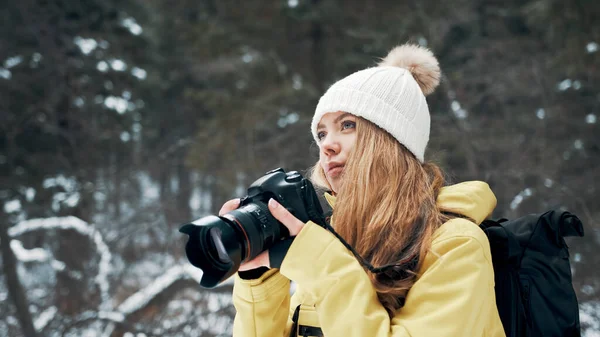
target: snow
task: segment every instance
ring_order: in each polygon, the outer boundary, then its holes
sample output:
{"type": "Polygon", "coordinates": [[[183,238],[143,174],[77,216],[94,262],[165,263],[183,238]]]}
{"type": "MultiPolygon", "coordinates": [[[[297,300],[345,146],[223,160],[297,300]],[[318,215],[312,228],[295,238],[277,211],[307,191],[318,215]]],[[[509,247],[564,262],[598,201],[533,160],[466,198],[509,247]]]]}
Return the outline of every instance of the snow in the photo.
{"type": "Polygon", "coordinates": [[[464,109],[463,109],[458,101],[454,100],[453,100],[451,104],[451,108],[456,118],[460,119],[464,119],[468,116],[468,112],[464,109]]]}
{"type": "Polygon", "coordinates": [[[108,108],[116,111],[120,114],[124,114],[127,110],[128,105],[128,101],[122,98],[123,97],[111,96],[107,96],[104,101],[104,105],[108,108]]]}
{"type": "Polygon", "coordinates": [[[94,50],[97,48],[98,44],[96,40],[92,38],[88,38],[88,39],[78,36],[74,38],[74,43],[79,47],[83,54],[88,55],[94,50]]]}
{"type": "Polygon", "coordinates": [[[231,335],[232,322],[230,318],[226,316],[222,316],[210,313],[212,314],[200,316],[198,319],[198,325],[202,331],[206,331],[212,334],[220,335],[225,334],[231,335]]]}
{"type": "Polygon", "coordinates": [[[10,70],[0,67],[0,78],[2,78],[7,79],[7,80],[12,78],[12,72],[10,70]]]}
{"type": "Polygon", "coordinates": [[[31,59],[29,63],[29,67],[32,68],[37,68],[39,64],[42,59],[43,58],[41,54],[37,52],[34,52],[31,57],[31,59]]]}
{"type": "Polygon", "coordinates": [[[189,200],[189,205],[192,211],[195,213],[199,211],[201,207],[201,191],[199,187],[194,187],[192,191],[191,196],[189,200]]]}
{"type": "Polygon", "coordinates": [[[58,311],[56,307],[52,306],[45,310],[36,318],[34,322],[34,326],[37,331],[39,331],[43,330],[46,326],[55,316],[57,312],[58,311]]]}
{"type": "Polygon", "coordinates": [[[582,331],[583,332],[582,337],[600,337],[600,302],[593,301],[581,304],[580,305],[580,321],[583,328],[582,331]]]}
{"type": "Polygon", "coordinates": [[[6,317],[6,322],[10,325],[17,326],[18,324],[18,320],[13,316],[10,316],[6,317]]]}
{"type": "Polygon", "coordinates": [[[129,17],[124,19],[123,18],[122,25],[127,28],[128,28],[130,32],[134,35],[140,35],[143,31],[142,27],[139,25],[133,17],[129,17]]]}
{"type": "Polygon", "coordinates": [[[124,131],[122,133],[121,131],[120,137],[121,141],[125,143],[128,142],[131,138],[130,132],[124,131]]]}
{"type": "Polygon", "coordinates": [[[47,250],[40,248],[36,248],[28,250],[24,248],[21,241],[17,240],[11,240],[10,245],[17,259],[22,262],[44,262],[50,260],[53,256],[47,250]]]}
{"type": "Polygon", "coordinates": [[[557,89],[560,91],[565,91],[571,87],[573,83],[571,79],[566,79],[562,81],[557,85],[557,89]]]}
{"type": "Polygon", "coordinates": [[[292,77],[292,81],[293,83],[292,87],[296,90],[298,90],[302,89],[303,85],[303,83],[302,76],[298,74],[294,74],[292,77]]]}
{"type": "Polygon", "coordinates": [[[36,190],[33,188],[27,188],[25,191],[26,200],[29,202],[32,202],[35,197],[36,194],[36,190]]]}
{"type": "Polygon", "coordinates": [[[538,119],[542,120],[544,119],[546,114],[545,109],[541,108],[536,111],[536,115],[538,119]]]}
{"type": "MultiPolygon", "coordinates": [[[[128,315],[139,310],[145,306],[160,293],[177,281],[188,278],[200,283],[202,275],[202,271],[188,263],[184,263],[170,268],[164,273],[147,286],[132,295],[124,301],[118,306],[117,311],[122,313],[128,315]]],[[[233,284],[233,276],[219,285],[219,287],[233,284]]]]}
{"type": "Polygon", "coordinates": [[[139,291],[128,298],[116,308],[118,311],[127,315],[132,313],[142,308],[152,300],[157,295],[176,281],[182,278],[183,270],[180,266],[175,266],[168,270],[149,285],[139,291]]]}
{"type": "Polygon", "coordinates": [[[298,113],[294,112],[291,113],[286,115],[279,118],[278,123],[279,128],[283,128],[288,125],[294,124],[299,121],[299,117],[298,113]]]}
{"type": "Polygon", "coordinates": [[[71,193],[75,191],[77,186],[77,183],[75,179],[71,177],[66,177],[63,175],[59,175],[51,178],[46,178],[43,182],[43,187],[47,189],[54,187],[62,187],[67,193],[71,193]]]}
{"type": "Polygon", "coordinates": [[[121,72],[126,70],[127,68],[127,64],[123,61],[119,59],[114,59],[110,61],[110,65],[112,69],[118,72],[121,72]]]}
{"type": "Polygon", "coordinates": [[[96,67],[98,71],[103,72],[107,72],[109,68],[109,66],[107,62],[105,61],[102,61],[98,62],[96,67]]]}
{"type": "Polygon", "coordinates": [[[584,294],[590,296],[594,294],[595,292],[594,287],[590,285],[584,285],[583,287],[582,285],[581,292],[584,294]]]}
{"type": "Polygon", "coordinates": [[[38,230],[51,230],[55,229],[64,230],[74,230],[85,236],[89,237],[95,244],[100,260],[98,271],[95,281],[99,286],[102,300],[100,306],[101,309],[113,307],[110,304],[108,275],[111,269],[110,263],[112,256],[107,245],[105,243],[101,234],[91,225],[73,216],[66,217],[57,217],[41,219],[34,219],[23,221],[10,228],[8,232],[11,237],[17,237],[26,233],[38,230]]]}
{"type": "Polygon", "coordinates": [[[76,192],[69,194],[62,192],[60,192],[53,195],[52,207],[54,211],[59,211],[60,209],[60,205],[63,203],[68,206],[70,207],[74,207],[79,203],[80,199],[80,193],[76,192]]]}
{"type": "Polygon", "coordinates": [[[80,108],[84,106],[85,104],[85,99],[82,97],[78,97],[74,99],[73,103],[75,106],[80,108]]]}
{"type": "Polygon", "coordinates": [[[123,313],[119,312],[100,311],[98,314],[98,318],[109,320],[115,322],[122,322],[125,320],[125,316],[123,313]]]}
{"type": "Polygon", "coordinates": [[[245,53],[242,57],[242,61],[245,63],[251,63],[254,58],[252,54],[250,53],[245,53]]]}
{"type": "Polygon", "coordinates": [[[141,80],[142,80],[146,79],[147,75],[147,74],[146,70],[137,67],[133,67],[131,71],[131,74],[135,77],[141,80]]]}
{"type": "Polygon", "coordinates": [[[138,173],[137,176],[143,195],[142,201],[143,205],[148,205],[158,201],[160,194],[160,187],[157,183],[153,182],[152,178],[146,173],[138,173]]]}
{"type": "Polygon", "coordinates": [[[16,199],[9,201],[4,204],[4,210],[7,214],[14,213],[15,213],[21,210],[22,206],[20,200],[16,199]]]}
{"type": "Polygon", "coordinates": [[[511,210],[516,210],[521,203],[528,197],[529,197],[533,195],[533,191],[531,188],[527,188],[517,194],[511,202],[510,207],[511,210]]]}
{"type": "Polygon", "coordinates": [[[8,69],[12,68],[18,65],[23,62],[23,58],[21,55],[17,55],[9,58],[5,60],[4,65],[5,68],[8,69]]]}

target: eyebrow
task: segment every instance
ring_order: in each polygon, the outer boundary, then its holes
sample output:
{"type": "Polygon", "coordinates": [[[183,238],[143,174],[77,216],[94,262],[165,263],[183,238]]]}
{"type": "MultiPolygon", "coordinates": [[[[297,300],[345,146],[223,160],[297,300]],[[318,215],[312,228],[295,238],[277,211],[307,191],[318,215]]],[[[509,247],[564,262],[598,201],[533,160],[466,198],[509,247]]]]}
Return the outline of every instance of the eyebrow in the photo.
{"type": "MultiPolygon", "coordinates": [[[[348,116],[353,116],[351,113],[345,112],[334,119],[333,123],[336,124],[344,118],[348,116]]],[[[319,123],[317,126],[317,130],[321,129],[325,127],[323,124],[319,123]]]]}

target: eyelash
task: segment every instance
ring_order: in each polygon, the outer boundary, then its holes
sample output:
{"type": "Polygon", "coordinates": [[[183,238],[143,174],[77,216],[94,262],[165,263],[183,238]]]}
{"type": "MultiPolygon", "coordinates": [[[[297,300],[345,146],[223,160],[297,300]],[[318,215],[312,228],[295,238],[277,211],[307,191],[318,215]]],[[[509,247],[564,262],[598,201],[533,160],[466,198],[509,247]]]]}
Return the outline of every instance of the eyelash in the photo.
{"type": "Polygon", "coordinates": [[[347,120],[340,123],[342,124],[342,128],[343,130],[346,125],[350,125],[351,127],[355,127],[356,125],[356,123],[352,121],[347,120]]]}
{"type": "MultiPolygon", "coordinates": [[[[341,129],[342,131],[346,129],[345,127],[347,126],[351,126],[348,128],[354,128],[356,125],[356,123],[352,121],[348,120],[345,120],[340,123],[341,125],[341,129]]],[[[325,135],[325,132],[323,131],[319,132],[318,131],[317,137],[319,141],[323,139],[325,135]]]]}

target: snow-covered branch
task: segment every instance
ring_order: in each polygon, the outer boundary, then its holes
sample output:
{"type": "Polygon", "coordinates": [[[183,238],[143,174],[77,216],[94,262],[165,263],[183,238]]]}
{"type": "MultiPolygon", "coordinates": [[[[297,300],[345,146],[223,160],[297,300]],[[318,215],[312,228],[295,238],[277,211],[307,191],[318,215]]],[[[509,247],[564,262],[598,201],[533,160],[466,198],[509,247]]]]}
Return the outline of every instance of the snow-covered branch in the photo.
{"type": "Polygon", "coordinates": [[[57,308],[53,306],[47,309],[38,315],[37,319],[34,322],[34,326],[36,330],[38,332],[43,330],[46,326],[55,316],[57,312],[57,308]]]}
{"type": "MultiPolygon", "coordinates": [[[[134,294],[129,297],[118,306],[117,311],[125,315],[128,315],[137,311],[143,308],[158,295],[177,281],[187,279],[191,279],[199,283],[202,276],[202,271],[187,263],[186,263],[172,267],[154,281],[134,294]]],[[[228,285],[233,283],[233,278],[230,278],[218,286],[228,285]]]]}
{"type": "Polygon", "coordinates": [[[54,259],[52,253],[44,249],[40,248],[28,249],[24,248],[21,241],[12,239],[10,243],[11,248],[13,251],[17,260],[27,263],[28,262],[46,262],[50,261],[52,267],[56,270],[60,271],[65,269],[65,263],[61,261],[54,259]]]}
{"type": "MultiPolygon", "coordinates": [[[[88,237],[93,241],[100,256],[100,260],[98,274],[94,280],[99,285],[102,300],[100,306],[100,310],[108,310],[113,307],[110,302],[108,276],[111,267],[110,263],[112,256],[108,247],[104,241],[100,232],[92,225],[78,218],[71,216],[66,217],[58,217],[39,219],[34,219],[23,221],[10,228],[8,232],[10,236],[14,238],[29,232],[40,230],[74,230],[78,232],[82,235],[88,237]]],[[[44,254],[40,251],[35,251],[39,258],[44,254]]],[[[14,244],[18,248],[18,244],[11,243],[11,248],[14,244]]]]}
{"type": "MultiPolygon", "coordinates": [[[[50,262],[55,269],[63,270],[65,266],[63,262],[55,260],[52,252],[41,248],[25,249],[18,237],[30,232],[42,230],[74,230],[93,241],[100,258],[99,270],[95,280],[101,290],[102,302],[97,311],[86,312],[73,321],[65,331],[67,331],[80,324],[95,320],[103,321],[109,323],[101,334],[108,337],[116,326],[125,326],[135,331],[134,327],[126,319],[133,314],[143,309],[158,296],[165,292],[177,282],[187,280],[191,280],[199,285],[203,272],[185,261],[176,265],[167,270],[147,285],[124,300],[118,307],[114,308],[109,296],[109,290],[108,275],[111,269],[111,262],[112,256],[101,234],[94,226],[73,216],[41,219],[34,219],[21,222],[9,229],[8,234],[12,239],[10,244],[18,260],[22,262],[50,262]]],[[[34,324],[37,331],[42,331],[57,314],[57,308],[53,306],[39,314],[34,324]]],[[[219,306],[211,302],[208,306],[213,308],[203,325],[213,325],[217,320],[215,308],[219,306]]],[[[233,277],[224,282],[219,286],[232,285],[233,277]]],[[[231,323],[226,320],[221,322],[224,327],[231,323]]]]}

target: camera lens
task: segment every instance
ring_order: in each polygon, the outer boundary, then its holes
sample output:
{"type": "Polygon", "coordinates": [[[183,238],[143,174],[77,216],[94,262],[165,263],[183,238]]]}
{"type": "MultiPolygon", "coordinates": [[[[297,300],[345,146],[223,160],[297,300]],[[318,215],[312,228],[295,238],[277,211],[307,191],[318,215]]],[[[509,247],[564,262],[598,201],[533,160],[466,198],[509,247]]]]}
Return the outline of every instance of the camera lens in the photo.
{"type": "Polygon", "coordinates": [[[189,239],[186,245],[186,255],[191,264],[203,271],[203,275],[200,283],[202,287],[212,288],[236,272],[243,258],[243,253],[245,246],[245,240],[242,240],[236,229],[237,225],[232,225],[229,220],[211,215],[198,219],[191,223],[186,224],[180,228],[180,232],[189,235],[189,239]]]}
{"type": "Polygon", "coordinates": [[[209,288],[213,287],[230,276],[238,270],[241,263],[252,259],[267,249],[284,236],[288,235],[286,228],[278,223],[276,219],[268,212],[267,204],[259,201],[245,205],[222,216],[208,216],[181,227],[180,232],[191,235],[186,247],[186,253],[190,263],[203,270],[204,274],[201,281],[201,285],[209,288]]]}
{"type": "Polygon", "coordinates": [[[274,198],[288,209],[295,216],[303,222],[313,219],[320,219],[322,211],[312,185],[297,172],[293,171],[287,173],[280,168],[268,172],[249,186],[247,196],[242,199],[238,208],[220,216],[207,216],[185,225],[180,228],[180,232],[190,235],[186,247],[186,253],[190,263],[204,271],[200,284],[204,287],[211,288],[229,277],[239,269],[240,264],[251,260],[283,239],[289,236],[287,228],[278,221],[270,214],[267,203],[270,198],[274,198]]]}
{"type": "Polygon", "coordinates": [[[243,261],[247,261],[252,259],[272,245],[276,239],[280,238],[279,224],[268,211],[267,203],[262,202],[255,202],[243,206],[223,216],[231,221],[231,223],[237,225],[237,230],[242,234],[239,236],[245,239],[244,245],[246,249],[244,251],[243,261]]]}
{"type": "MultiPolygon", "coordinates": [[[[215,227],[209,229],[210,241],[212,244],[212,248],[216,251],[218,260],[222,263],[227,264],[231,263],[231,259],[230,259],[228,254],[222,241],[222,233],[220,229],[215,227]]],[[[213,255],[215,254],[210,254],[213,255]]]]}

